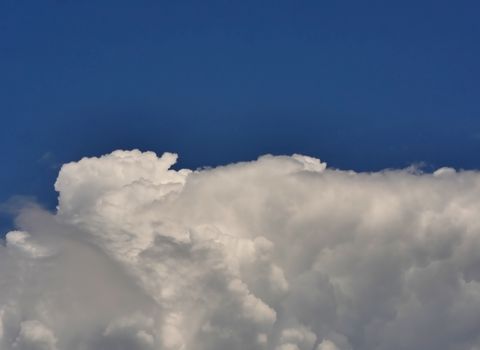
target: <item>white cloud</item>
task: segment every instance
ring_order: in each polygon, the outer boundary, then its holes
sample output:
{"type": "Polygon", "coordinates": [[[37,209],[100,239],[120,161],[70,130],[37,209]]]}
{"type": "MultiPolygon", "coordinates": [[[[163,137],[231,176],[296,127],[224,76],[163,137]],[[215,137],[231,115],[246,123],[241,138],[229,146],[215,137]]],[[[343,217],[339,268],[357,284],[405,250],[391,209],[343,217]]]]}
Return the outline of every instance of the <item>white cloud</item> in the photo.
{"type": "Polygon", "coordinates": [[[407,169],[365,173],[329,169],[319,160],[304,156],[264,156],[255,161],[196,171],[171,169],[177,157],[169,152],[158,158],[153,152],[117,151],[99,158],[87,158],[63,166],[54,187],[59,193],[59,207],[55,215],[28,205],[17,219],[19,230],[8,233],[5,245],[0,247],[0,350],[48,349],[91,350],[167,349],[172,350],[274,349],[323,350],[471,349],[480,347],[480,215],[480,173],[442,168],[432,174],[418,174],[407,169]]]}
{"type": "Polygon", "coordinates": [[[18,336],[13,344],[13,348],[23,349],[38,350],[53,350],[57,349],[55,345],[57,341],[51,330],[46,327],[41,323],[35,320],[30,320],[20,323],[20,331],[18,336]]]}
{"type": "Polygon", "coordinates": [[[318,346],[317,350],[339,350],[336,345],[332,342],[328,340],[323,340],[318,346]]]}

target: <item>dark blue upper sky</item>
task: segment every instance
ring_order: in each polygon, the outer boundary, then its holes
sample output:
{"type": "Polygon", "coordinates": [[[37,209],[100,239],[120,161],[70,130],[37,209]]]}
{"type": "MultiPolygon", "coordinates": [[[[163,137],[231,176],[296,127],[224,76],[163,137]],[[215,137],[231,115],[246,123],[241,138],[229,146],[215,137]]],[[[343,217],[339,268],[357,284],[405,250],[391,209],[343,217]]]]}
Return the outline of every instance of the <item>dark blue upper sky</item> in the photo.
{"type": "Polygon", "coordinates": [[[1,150],[0,203],[15,195],[34,195],[49,208],[55,205],[53,186],[59,164],[85,156],[102,154],[120,148],[179,152],[180,166],[193,167],[253,159],[264,153],[302,153],[319,157],[335,167],[372,170],[388,167],[403,167],[422,160],[433,167],[446,165],[463,168],[480,168],[480,3],[476,1],[333,1],[249,1],[144,1],[2,0],[0,4],[0,143],[1,150]]]}

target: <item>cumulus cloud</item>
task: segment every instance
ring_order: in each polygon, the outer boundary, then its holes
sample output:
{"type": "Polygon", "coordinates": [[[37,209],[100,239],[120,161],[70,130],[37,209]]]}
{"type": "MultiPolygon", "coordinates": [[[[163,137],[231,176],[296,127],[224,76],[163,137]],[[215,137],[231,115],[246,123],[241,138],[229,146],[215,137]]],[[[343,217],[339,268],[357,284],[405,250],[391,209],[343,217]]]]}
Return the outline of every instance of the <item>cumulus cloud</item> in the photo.
{"type": "Polygon", "coordinates": [[[62,166],[55,186],[60,198],[55,214],[29,205],[17,217],[17,230],[8,233],[0,251],[0,349],[11,350],[138,350],[372,350],[428,349],[471,350],[480,348],[480,173],[442,168],[430,175],[409,169],[362,173],[327,168],[319,159],[303,156],[261,156],[259,160],[200,170],[172,170],[178,156],[169,152],[162,155],[136,151],[119,151],[97,158],[87,158],[62,166]]]}

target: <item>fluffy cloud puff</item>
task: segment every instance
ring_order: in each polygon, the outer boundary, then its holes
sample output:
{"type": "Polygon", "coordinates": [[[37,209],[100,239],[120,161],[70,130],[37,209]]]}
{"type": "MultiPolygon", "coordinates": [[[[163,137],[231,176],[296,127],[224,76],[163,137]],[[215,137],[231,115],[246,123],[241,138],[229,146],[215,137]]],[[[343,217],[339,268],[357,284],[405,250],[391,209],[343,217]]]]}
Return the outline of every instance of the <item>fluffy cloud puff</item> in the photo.
{"type": "Polygon", "coordinates": [[[54,187],[59,193],[58,211],[53,214],[34,206],[26,207],[17,218],[18,230],[8,233],[0,251],[0,348],[8,350],[149,350],[261,350],[379,350],[424,349],[472,350],[480,348],[480,173],[442,168],[432,174],[421,174],[410,169],[363,173],[330,169],[317,159],[304,156],[264,156],[254,161],[201,170],[172,170],[177,155],[166,153],[158,158],[153,152],[117,151],[99,158],[86,158],[63,166],[54,187]]]}

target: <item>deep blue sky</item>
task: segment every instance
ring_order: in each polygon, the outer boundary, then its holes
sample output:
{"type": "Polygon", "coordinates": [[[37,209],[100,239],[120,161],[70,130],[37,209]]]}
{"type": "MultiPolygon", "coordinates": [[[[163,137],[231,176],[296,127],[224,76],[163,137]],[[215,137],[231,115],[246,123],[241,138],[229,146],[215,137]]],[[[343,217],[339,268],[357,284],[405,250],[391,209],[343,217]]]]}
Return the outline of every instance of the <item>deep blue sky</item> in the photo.
{"type": "Polygon", "coordinates": [[[302,153],[319,157],[335,167],[372,170],[388,167],[403,167],[422,160],[433,167],[446,165],[463,168],[480,168],[480,3],[476,1],[320,1],[227,1],[145,1],[1,0],[0,5],[0,185],[0,203],[15,195],[32,195],[49,208],[55,205],[53,186],[59,164],[85,156],[102,154],[120,148],[179,152],[180,166],[193,167],[253,159],[264,153],[302,153]]]}

